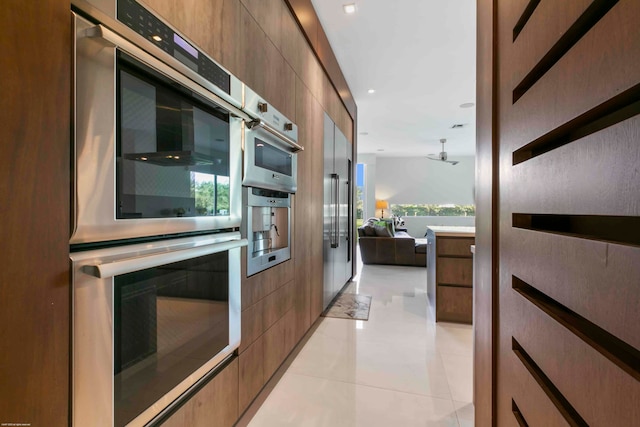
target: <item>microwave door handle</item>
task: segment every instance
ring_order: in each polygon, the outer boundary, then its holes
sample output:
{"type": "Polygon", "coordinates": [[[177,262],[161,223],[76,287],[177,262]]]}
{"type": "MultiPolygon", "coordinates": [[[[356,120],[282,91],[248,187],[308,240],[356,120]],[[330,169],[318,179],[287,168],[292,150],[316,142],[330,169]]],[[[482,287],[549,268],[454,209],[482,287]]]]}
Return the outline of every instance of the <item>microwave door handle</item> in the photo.
{"type": "Polygon", "coordinates": [[[119,49],[159,71],[188,89],[192,90],[200,95],[212,100],[233,115],[245,120],[252,120],[248,115],[217,94],[194,82],[204,79],[199,75],[177,60],[169,56],[161,61],[118,34],[99,24],[86,30],[85,35],[90,38],[101,39],[111,46],[119,49]]]}
{"type": "Polygon", "coordinates": [[[246,123],[249,129],[258,128],[262,129],[276,137],[288,145],[292,147],[294,151],[303,151],[304,147],[298,144],[288,136],[282,133],[278,130],[270,126],[266,123],[260,119],[256,119],[246,123]]]}
{"type": "Polygon", "coordinates": [[[247,246],[248,242],[247,239],[240,239],[225,242],[170,252],[166,252],[157,254],[126,259],[103,264],[87,265],[82,268],[83,272],[98,278],[107,278],[125,274],[189,259],[247,246]]]}

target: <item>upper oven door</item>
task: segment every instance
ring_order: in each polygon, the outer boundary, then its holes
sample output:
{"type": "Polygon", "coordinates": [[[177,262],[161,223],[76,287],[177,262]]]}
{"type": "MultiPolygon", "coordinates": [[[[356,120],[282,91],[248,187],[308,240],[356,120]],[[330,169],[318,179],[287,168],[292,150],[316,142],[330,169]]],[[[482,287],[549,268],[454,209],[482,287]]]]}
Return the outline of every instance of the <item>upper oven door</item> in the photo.
{"type": "Polygon", "coordinates": [[[246,186],[263,188],[291,193],[295,193],[297,189],[297,157],[292,146],[283,140],[266,125],[258,121],[248,122],[245,131],[244,174],[242,184],[246,186]]]}
{"type": "Polygon", "coordinates": [[[163,62],[102,25],[96,25],[76,16],[75,93],[74,229],[70,240],[73,244],[239,227],[241,223],[241,132],[242,120],[231,105],[186,75],[182,64],[170,57],[163,62]]]}

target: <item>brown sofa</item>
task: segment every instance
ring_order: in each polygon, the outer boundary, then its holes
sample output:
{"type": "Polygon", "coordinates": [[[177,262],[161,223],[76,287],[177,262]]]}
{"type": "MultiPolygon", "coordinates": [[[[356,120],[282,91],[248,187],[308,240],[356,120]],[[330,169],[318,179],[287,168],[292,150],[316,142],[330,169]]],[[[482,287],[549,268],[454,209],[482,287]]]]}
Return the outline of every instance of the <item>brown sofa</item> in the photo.
{"type": "Polygon", "coordinates": [[[366,236],[364,231],[361,226],[358,230],[361,257],[364,264],[376,264],[399,265],[415,266],[426,267],[426,259],[427,239],[416,239],[412,237],[404,231],[399,231],[395,232],[394,237],[388,237],[366,236]]]}

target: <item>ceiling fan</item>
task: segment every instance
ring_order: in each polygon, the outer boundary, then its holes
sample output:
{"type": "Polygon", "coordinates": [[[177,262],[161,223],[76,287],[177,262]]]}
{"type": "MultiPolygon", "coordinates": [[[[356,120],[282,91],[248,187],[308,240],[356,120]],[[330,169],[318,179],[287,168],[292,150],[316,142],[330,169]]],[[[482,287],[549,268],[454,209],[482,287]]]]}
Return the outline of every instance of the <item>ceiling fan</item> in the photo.
{"type": "Polygon", "coordinates": [[[427,157],[428,159],[432,160],[445,162],[450,164],[455,165],[459,163],[459,161],[451,161],[447,160],[447,152],[444,151],[444,145],[446,141],[446,139],[439,139],[442,144],[442,150],[438,155],[434,154],[428,154],[427,157]]]}

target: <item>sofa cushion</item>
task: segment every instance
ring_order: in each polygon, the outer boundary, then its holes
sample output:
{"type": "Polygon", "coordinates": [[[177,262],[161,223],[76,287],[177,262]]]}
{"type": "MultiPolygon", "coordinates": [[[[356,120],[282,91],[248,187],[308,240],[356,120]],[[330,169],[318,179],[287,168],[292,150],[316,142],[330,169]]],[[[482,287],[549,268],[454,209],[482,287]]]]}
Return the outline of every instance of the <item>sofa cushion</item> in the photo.
{"type": "Polygon", "coordinates": [[[399,238],[408,238],[412,239],[414,238],[407,233],[408,232],[401,231],[397,231],[396,233],[395,231],[394,237],[399,238]]]}
{"type": "Polygon", "coordinates": [[[416,238],[415,241],[415,253],[419,253],[426,254],[427,250],[427,244],[428,240],[424,238],[416,238]]]}
{"type": "Polygon", "coordinates": [[[371,224],[368,223],[361,227],[361,228],[364,234],[364,236],[372,237],[376,236],[376,232],[375,227],[371,224]]]}

